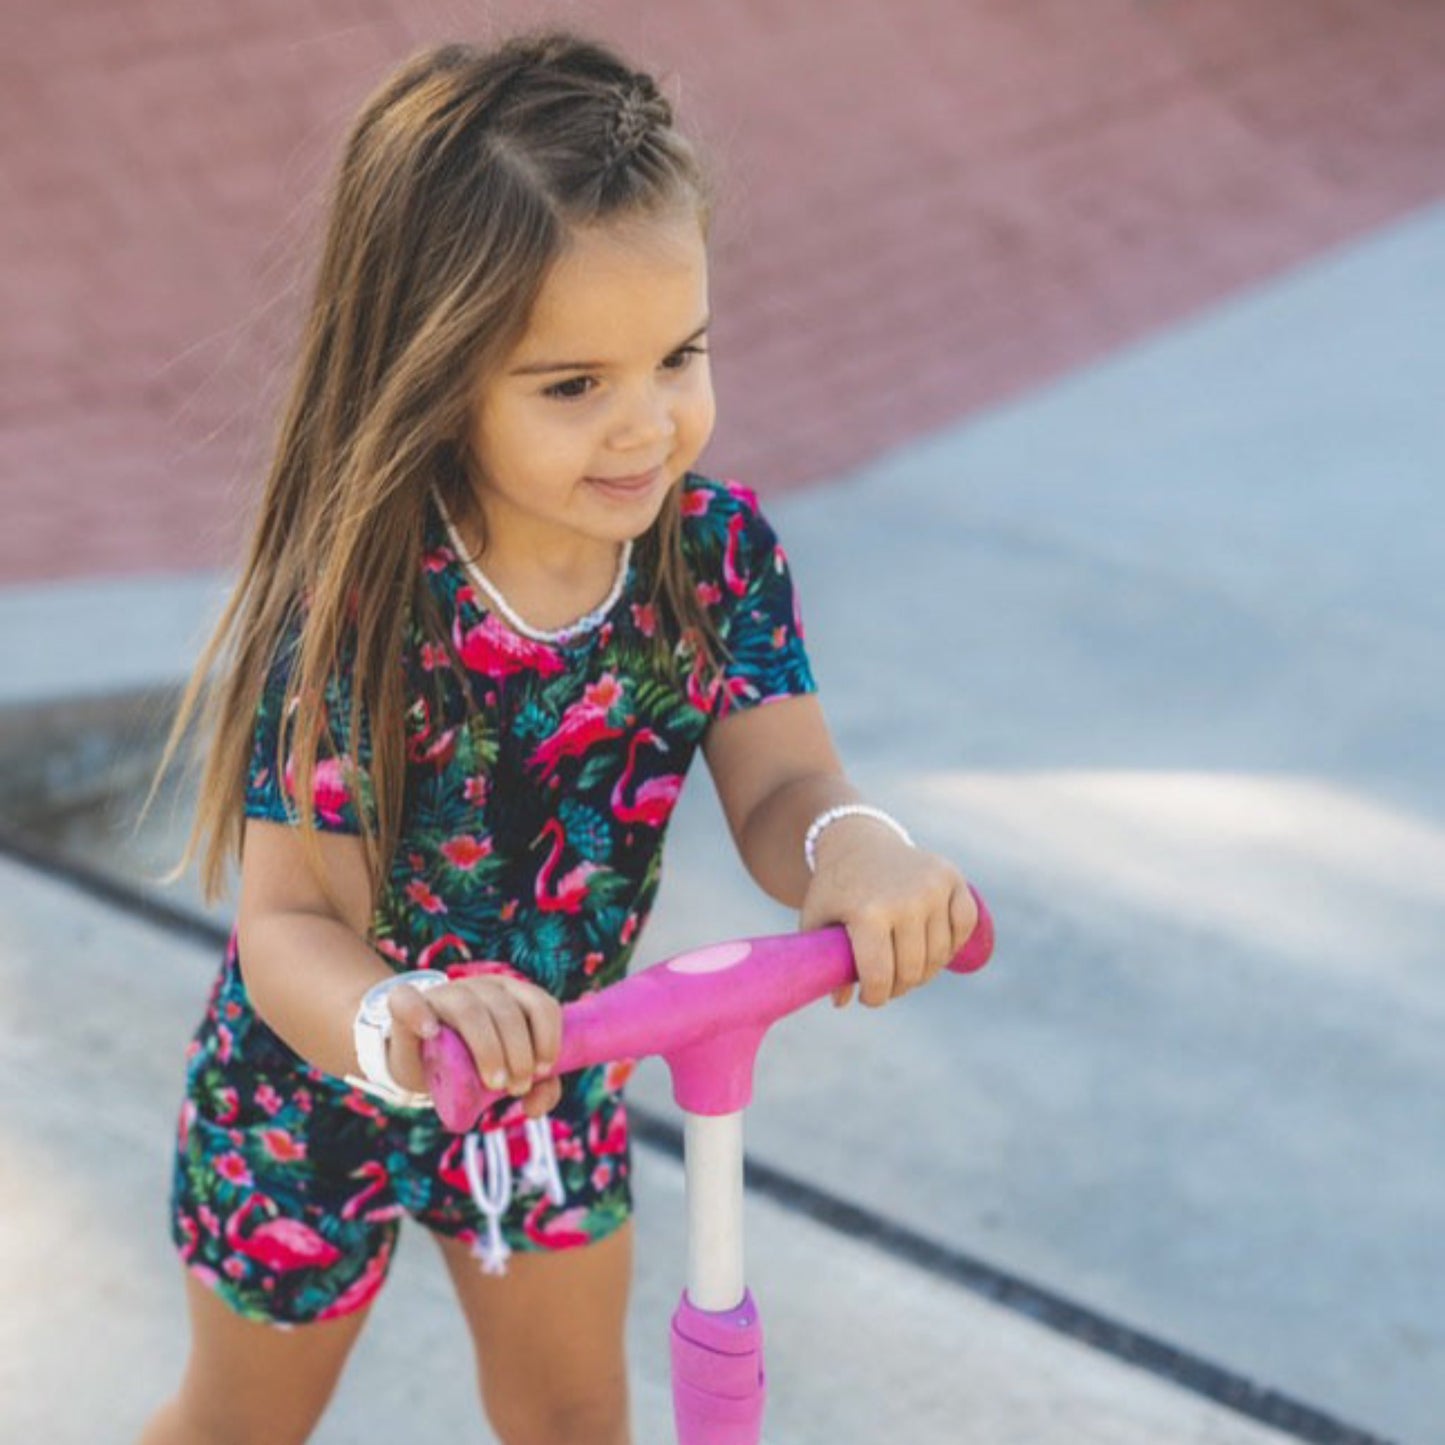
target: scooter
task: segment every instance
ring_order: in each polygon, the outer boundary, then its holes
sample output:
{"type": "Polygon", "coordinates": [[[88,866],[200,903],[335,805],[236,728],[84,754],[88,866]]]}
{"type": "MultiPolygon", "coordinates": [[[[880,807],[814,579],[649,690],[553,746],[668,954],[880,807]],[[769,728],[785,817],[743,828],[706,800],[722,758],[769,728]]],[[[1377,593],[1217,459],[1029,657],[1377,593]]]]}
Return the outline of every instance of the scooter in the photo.
{"type": "MultiPolygon", "coordinates": [[[[670,1327],[674,1415],[679,1445],[758,1445],[767,1390],[760,1313],[743,1277],[743,1112],[752,1098],[754,1062],[762,1039],[774,1022],[858,979],[846,929],[834,928],[727,942],[680,954],[564,1007],[557,1075],[624,1058],[662,1057],[670,1069],[675,1100],[684,1114],[688,1249],[687,1283],[670,1327]]],[[[452,1131],[467,1132],[485,1109],[504,1095],[483,1086],[462,1037],[445,1027],[422,1047],[428,1085],[440,1119],[452,1131]]],[[[978,923],[949,969],[963,974],[979,970],[992,955],[993,921],[976,891],[978,923]]]]}

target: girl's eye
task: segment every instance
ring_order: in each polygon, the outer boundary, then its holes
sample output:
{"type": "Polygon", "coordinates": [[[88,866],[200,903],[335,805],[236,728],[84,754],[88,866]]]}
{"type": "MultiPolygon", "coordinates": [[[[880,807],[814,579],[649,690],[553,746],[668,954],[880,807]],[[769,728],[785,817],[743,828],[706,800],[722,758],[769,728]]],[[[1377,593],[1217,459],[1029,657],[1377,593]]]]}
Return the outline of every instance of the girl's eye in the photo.
{"type": "Polygon", "coordinates": [[[668,357],[663,364],[672,370],[682,370],[688,365],[690,357],[694,355],[706,355],[706,349],[696,345],[688,345],[668,357]]]}
{"type": "MultiPolygon", "coordinates": [[[[595,378],[580,375],[548,386],[542,390],[542,396],[565,401],[578,400],[588,394],[595,378]]],[[[706,348],[689,344],[666,358],[663,365],[669,371],[681,371],[689,365],[692,356],[707,354],[706,348]]]]}
{"type": "Polygon", "coordinates": [[[583,376],[569,379],[544,388],[542,395],[563,400],[574,400],[579,399],[586,394],[585,388],[590,385],[592,378],[583,376]]]}

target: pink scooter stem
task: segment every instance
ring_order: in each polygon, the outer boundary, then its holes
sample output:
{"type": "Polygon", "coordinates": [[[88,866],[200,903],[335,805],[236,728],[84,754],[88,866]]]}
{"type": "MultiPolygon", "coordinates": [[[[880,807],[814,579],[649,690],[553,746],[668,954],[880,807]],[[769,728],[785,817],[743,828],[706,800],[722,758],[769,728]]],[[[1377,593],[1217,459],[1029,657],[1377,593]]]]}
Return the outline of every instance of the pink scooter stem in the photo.
{"type": "MultiPolygon", "coordinates": [[[[669,1064],[677,1104],[689,1113],[710,1116],[738,1112],[751,1101],[754,1060],[762,1039],[773,1023],[858,978],[845,928],[833,928],[718,944],[676,956],[565,1006],[557,1075],[619,1059],[660,1055],[669,1064]]],[[[468,1130],[486,1108],[506,1094],[486,1089],[478,1077],[468,1048],[455,1032],[444,1026],[437,1038],[422,1045],[427,1084],[444,1126],[459,1133],[468,1130]]],[[[975,891],[979,923],[949,969],[970,973],[985,965],[993,949],[993,925],[987,909],[975,891]]]]}
{"type": "MultiPolygon", "coordinates": [[[[767,1391],[760,1316],[750,1290],[741,1290],[742,1111],[751,1100],[754,1060],[763,1037],[774,1022],[858,978],[846,929],[835,928],[719,944],[674,957],[565,1007],[557,1075],[616,1059],[661,1055],[670,1067],[676,1101],[689,1116],[686,1168],[690,1210],[694,1196],[711,1211],[714,1191],[723,1206],[689,1231],[708,1243],[707,1259],[725,1263],[722,1286],[710,1275],[697,1297],[713,1307],[703,1308],[686,1289],[670,1324],[674,1415],[679,1445],[758,1445],[767,1391]],[[710,1161],[697,1180],[692,1155],[694,1142],[710,1161]]],[[[501,1095],[482,1086],[466,1044],[446,1027],[422,1048],[428,1086],[443,1124],[463,1132],[501,1095]]],[[[950,969],[970,973],[986,964],[994,946],[993,924],[987,909],[975,891],[979,922],[950,969]]]]}

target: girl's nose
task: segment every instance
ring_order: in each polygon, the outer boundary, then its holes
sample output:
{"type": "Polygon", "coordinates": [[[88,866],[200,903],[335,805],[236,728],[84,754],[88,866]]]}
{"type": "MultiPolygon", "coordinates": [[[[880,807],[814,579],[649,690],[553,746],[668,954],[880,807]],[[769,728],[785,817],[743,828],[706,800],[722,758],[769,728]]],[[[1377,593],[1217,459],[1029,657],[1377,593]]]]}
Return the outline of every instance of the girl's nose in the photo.
{"type": "Polygon", "coordinates": [[[632,400],[622,421],[611,439],[613,446],[620,451],[637,449],[655,445],[662,440],[669,440],[675,435],[676,429],[669,398],[657,387],[650,385],[632,400]]]}

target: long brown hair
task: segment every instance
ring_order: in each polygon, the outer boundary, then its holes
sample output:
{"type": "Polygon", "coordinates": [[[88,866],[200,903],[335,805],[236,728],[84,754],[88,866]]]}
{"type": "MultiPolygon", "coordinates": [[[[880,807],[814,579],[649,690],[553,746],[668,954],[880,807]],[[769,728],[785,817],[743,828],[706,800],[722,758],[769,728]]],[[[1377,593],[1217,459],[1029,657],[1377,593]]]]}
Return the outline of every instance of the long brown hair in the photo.
{"type": "MultiPolygon", "coordinates": [[[[435,486],[454,517],[468,516],[479,532],[464,452],[472,390],[518,344],[545,276],[576,226],[690,205],[707,231],[713,192],[695,146],[674,127],[672,109],[652,78],[636,71],[607,46],[563,30],[517,35],[494,48],[449,43],[411,56],[365,102],[351,129],[332,188],[317,281],[257,518],[237,585],[182,695],[145,808],[193,723],[200,718],[199,795],[192,831],[171,879],[178,878],[204,844],[200,883],[208,902],[221,894],[227,862],[239,858],[256,708],[283,634],[300,629],[287,692],[300,700],[283,736],[294,748],[290,780],[304,848],[324,880],[312,817],[316,764],[321,740],[337,746],[326,725],[326,688],[345,656],[352,683],[347,739],[370,738],[370,809],[358,805],[372,886],[379,886],[399,839],[405,762],[402,648],[411,622],[450,652],[445,628],[420,568],[428,491],[435,486]]],[[[678,488],[637,550],[664,612],[710,661],[718,640],[690,582],[680,547],[678,488]]]]}

